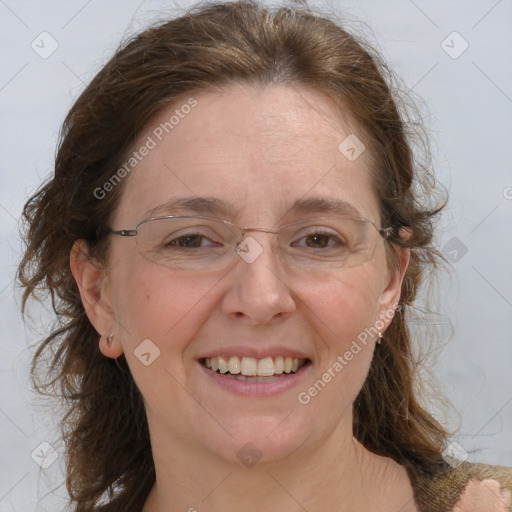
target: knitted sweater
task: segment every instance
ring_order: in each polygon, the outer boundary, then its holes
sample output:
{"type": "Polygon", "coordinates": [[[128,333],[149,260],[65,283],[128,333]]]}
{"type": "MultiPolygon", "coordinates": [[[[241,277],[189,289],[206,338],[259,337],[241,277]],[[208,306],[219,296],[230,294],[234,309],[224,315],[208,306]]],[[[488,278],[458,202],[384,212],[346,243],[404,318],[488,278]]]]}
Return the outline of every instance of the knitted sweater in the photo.
{"type": "Polygon", "coordinates": [[[414,489],[416,502],[421,512],[512,512],[512,468],[499,466],[464,462],[455,468],[448,465],[432,477],[409,471],[409,475],[414,489]]]}

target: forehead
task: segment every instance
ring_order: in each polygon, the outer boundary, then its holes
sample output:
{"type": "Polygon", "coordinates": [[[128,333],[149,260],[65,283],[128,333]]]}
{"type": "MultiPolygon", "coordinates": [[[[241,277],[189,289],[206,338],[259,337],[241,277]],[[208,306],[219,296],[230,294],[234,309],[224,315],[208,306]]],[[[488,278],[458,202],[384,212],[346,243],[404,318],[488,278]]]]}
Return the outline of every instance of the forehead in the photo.
{"type": "Polygon", "coordinates": [[[378,205],[370,179],[368,151],[363,151],[356,159],[351,148],[360,153],[365,137],[349,114],[341,109],[324,93],[295,86],[255,86],[232,84],[221,89],[191,93],[163,109],[146,125],[133,149],[133,163],[127,176],[120,202],[114,216],[114,223],[133,223],[154,212],[165,213],[165,204],[178,203],[184,199],[208,197],[220,200],[227,207],[223,213],[234,220],[271,223],[295,212],[290,208],[299,201],[320,204],[319,198],[349,205],[363,216],[374,220],[378,219],[378,205]]]}

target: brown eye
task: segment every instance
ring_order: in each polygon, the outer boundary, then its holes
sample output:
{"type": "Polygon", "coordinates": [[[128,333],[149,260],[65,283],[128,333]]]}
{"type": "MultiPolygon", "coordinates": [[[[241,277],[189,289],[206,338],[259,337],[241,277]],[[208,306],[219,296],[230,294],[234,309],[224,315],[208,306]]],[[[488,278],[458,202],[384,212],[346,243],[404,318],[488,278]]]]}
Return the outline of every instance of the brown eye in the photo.
{"type": "Polygon", "coordinates": [[[177,246],[181,248],[197,248],[202,246],[202,241],[205,237],[201,235],[185,235],[187,236],[182,236],[165,244],[166,247],[171,246],[177,246]]]}
{"type": "Polygon", "coordinates": [[[310,235],[306,237],[306,245],[309,247],[319,248],[320,247],[326,247],[329,245],[329,241],[332,236],[327,234],[313,234],[315,235],[310,235]]]}
{"type": "Polygon", "coordinates": [[[297,247],[305,247],[314,249],[339,248],[346,246],[346,245],[342,237],[337,233],[330,230],[320,228],[310,229],[310,232],[298,236],[293,245],[297,247]]]}

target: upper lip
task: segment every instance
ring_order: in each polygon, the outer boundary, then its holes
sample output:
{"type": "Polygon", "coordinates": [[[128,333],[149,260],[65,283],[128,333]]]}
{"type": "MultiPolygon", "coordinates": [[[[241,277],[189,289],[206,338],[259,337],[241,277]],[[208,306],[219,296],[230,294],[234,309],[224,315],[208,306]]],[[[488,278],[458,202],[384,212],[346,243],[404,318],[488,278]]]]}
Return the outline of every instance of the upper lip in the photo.
{"type": "Polygon", "coordinates": [[[251,357],[257,359],[262,359],[268,357],[274,358],[279,356],[303,359],[310,359],[305,353],[297,350],[281,346],[274,346],[266,348],[250,346],[242,346],[239,345],[235,346],[223,347],[210,350],[198,357],[198,359],[217,357],[229,357],[233,356],[244,357],[251,357]]]}

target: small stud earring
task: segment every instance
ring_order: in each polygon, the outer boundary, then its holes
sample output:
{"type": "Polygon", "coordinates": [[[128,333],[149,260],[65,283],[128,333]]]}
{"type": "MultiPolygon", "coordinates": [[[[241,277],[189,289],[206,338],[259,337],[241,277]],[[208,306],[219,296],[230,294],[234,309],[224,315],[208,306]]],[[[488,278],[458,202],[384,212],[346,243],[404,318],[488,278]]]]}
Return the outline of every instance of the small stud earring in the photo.
{"type": "Polygon", "coordinates": [[[111,345],[114,337],[114,334],[110,334],[106,339],[107,346],[110,348],[111,345]]]}
{"type": "Polygon", "coordinates": [[[381,341],[383,337],[383,335],[381,331],[379,331],[378,334],[378,338],[377,343],[380,344],[381,344],[381,341]]]}

